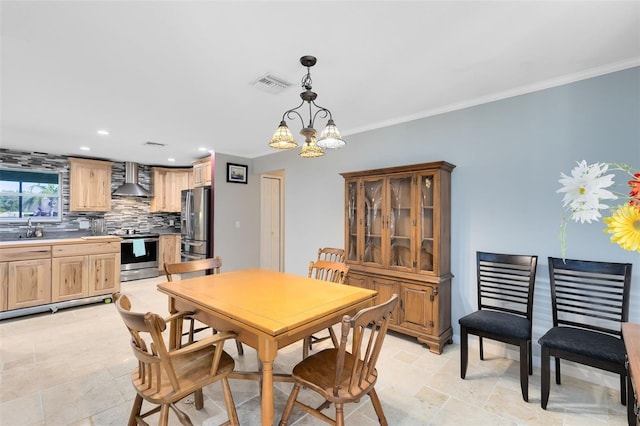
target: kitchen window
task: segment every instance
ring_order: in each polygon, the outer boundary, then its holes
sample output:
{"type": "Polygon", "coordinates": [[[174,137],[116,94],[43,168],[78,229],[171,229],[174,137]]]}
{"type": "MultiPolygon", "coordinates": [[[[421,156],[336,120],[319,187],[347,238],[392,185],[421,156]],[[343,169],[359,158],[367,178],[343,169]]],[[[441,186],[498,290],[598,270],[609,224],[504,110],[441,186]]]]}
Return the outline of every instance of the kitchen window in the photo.
{"type": "Polygon", "coordinates": [[[60,173],[54,172],[42,172],[5,169],[0,169],[0,222],[25,222],[30,218],[39,222],[61,222],[62,195],[61,186],[62,179],[60,173]]]}

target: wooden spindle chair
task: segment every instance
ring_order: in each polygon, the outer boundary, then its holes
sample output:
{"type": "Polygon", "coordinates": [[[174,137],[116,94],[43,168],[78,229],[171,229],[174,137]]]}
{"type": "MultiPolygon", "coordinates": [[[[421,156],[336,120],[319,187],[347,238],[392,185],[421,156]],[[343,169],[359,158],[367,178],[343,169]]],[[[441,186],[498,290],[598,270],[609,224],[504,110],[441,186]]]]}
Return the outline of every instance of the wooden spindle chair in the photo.
{"type": "MultiPolygon", "coordinates": [[[[203,272],[215,274],[221,273],[222,261],[220,257],[216,256],[217,257],[170,264],[171,263],[165,263],[164,267],[167,279],[171,283],[174,279],[174,275],[179,274],[184,274],[196,272],[203,272]]],[[[208,326],[195,327],[195,323],[196,319],[192,316],[186,316],[185,320],[189,322],[189,330],[182,335],[187,336],[188,344],[193,342],[197,333],[212,328],[208,326]]],[[[244,350],[242,344],[236,339],[236,346],[239,355],[244,355],[244,350]]],[[[215,333],[217,330],[211,330],[215,333]]]]}
{"type": "Polygon", "coordinates": [[[292,374],[294,385],[283,412],[279,426],[286,426],[294,406],[300,408],[314,416],[332,425],[344,425],[344,404],[358,402],[364,395],[369,395],[380,425],[388,425],[379,399],[374,387],[378,377],[376,366],[393,310],[398,302],[398,295],[394,294],[389,300],[382,304],[361,310],[354,317],[344,316],[341,325],[341,336],[339,347],[326,349],[305,358],[293,368],[292,374]],[[315,408],[298,400],[298,396],[302,387],[318,393],[325,401],[315,408]],[[332,404],[335,404],[335,419],[321,412],[332,404]],[[351,351],[347,351],[349,337],[351,337],[351,351]]]}
{"type": "Polygon", "coordinates": [[[181,348],[169,350],[163,338],[163,333],[170,321],[186,314],[176,313],[165,319],[154,313],[141,313],[131,312],[131,302],[125,294],[115,293],[113,297],[117,309],[131,336],[131,346],[138,363],[131,376],[136,395],[128,423],[129,426],[146,425],[144,418],[159,412],[159,425],[169,425],[169,409],[173,410],[182,425],[192,425],[190,418],[176,406],[177,402],[191,394],[195,396],[195,407],[198,411],[204,407],[202,388],[215,382],[221,381],[228,418],[224,425],[238,425],[239,421],[228,380],[228,376],[234,371],[234,359],[223,350],[225,340],[232,338],[236,335],[229,332],[219,333],[181,348]],[[142,414],[143,400],[156,406],[142,414]]]}
{"type": "MultiPolygon", "coordinates": [[[[309,265],[308,277],[320,280],[332,282],[334,283],[345,284],[349,270],[349,267],[344,263],[320,260],[315,262],[311,261],[309,265]]],[[[306,358],[313,347],[313,343],[318,343],[331,338],[335,348],[339,344],[332,327],[328,327],[328,335],[324,336],[311,335],[305,338],[303,344],[303,358],[306,358]]]]}

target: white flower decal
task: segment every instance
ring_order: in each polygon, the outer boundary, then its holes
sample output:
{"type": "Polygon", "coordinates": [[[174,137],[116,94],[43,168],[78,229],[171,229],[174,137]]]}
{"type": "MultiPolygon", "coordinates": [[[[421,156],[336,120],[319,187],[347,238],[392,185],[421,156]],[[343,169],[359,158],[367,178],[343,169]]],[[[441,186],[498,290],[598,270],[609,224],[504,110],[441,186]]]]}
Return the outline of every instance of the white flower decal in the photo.
{"type": "Polygon", "coordinates": [[[564,206],[569,208],[571,220],[582,223],[594,221],[598,221],[601,216],[599,210],[609,208],[606,204],[600,203],[600,200],[617,198],[613,193],[605,189],[614,184],[614,174],[604,175],[607,171],[609,165],[602,163],[596,163],[589,165],[584,161],[578,162],[578,166],[573,169],[570,177],[562,173],[559,181],[563,186],[556,192],[561,192],[565,193],[563,200],[564,206]]]}

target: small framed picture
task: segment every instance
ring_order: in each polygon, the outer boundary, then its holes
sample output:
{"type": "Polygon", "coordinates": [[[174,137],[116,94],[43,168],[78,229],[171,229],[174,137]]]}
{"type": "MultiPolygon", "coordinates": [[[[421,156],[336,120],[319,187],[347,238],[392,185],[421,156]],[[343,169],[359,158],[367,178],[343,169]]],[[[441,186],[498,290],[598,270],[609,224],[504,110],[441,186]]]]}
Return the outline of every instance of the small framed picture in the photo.
{"type": "Polygon", "coordinates": [[[244,165],[231,163],[227,163],[227,182],[248,184],[247,183],[248,166],[244,165]]]}

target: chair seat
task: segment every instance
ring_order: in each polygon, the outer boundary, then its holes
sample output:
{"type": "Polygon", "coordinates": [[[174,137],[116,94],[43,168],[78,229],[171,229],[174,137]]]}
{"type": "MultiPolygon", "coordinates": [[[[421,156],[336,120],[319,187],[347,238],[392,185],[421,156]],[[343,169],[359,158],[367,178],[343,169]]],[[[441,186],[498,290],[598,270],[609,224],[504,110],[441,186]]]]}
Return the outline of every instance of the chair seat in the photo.
{"type": "Polygon", "coordinates": [[[302,381],[306,386],[314,389],[322,395],[326,399],[332,402],[345,402],[352,401],[361,397],[367,393],[375,384],[377,380],[377,369],[364,382],[360,382],[361,386],[365,383],[364,387],[355,387],[347,391],[352,369],[349,367],[353,365],[354,357],[349,352],[345,353],[345,359],[344,368],[340,382],[340,387],[338,396],[332,394],[335,382],[336,360],[338,349],[334,348],[329,348],[314,354],[306,358],[295,366],[292,372],[292,376],[296,379],[302,381]]]}
{"type": "MultiPolygon", "coordinates": [[[[137,367],[132,374],[132,381],[137,391],[146,399],[155,403],[160,404],[168,400],[174,400],[179,399],[193,393],[194,389],[199,389],[215,381],[214,377],[210,375],[210,371],[215,350],[215,346],[210,346],[182,357],[177,357],[172,360],[172,364],[179,381],[182,391],[176,394],[172,386],[169,378],[164,369],[162,369],[161,376],[161,388],[158,390],[155,385],[151,388],[139,378],[139,372],[137,367]]],[[[223,350],[219,364],[218,374],[232,372],[235,364],[233,358],[223,350]]]]}
{"type": "Polygon", "coordinates": [[[529,320],[523,317],[503,312],[487,310],[479,310],[459,319],[459,324],[467,328],[485,331],[494,335],[515,338],[523,340],[527,340],[531,339],[531,325],[529,320]]]}
{"type": "Polygon", "coordinates": [[[603,361],[624,365],[625,361],[625,351],[624,342],[619,338],[606,334],[588,330],[566,327],[553,327],[538,340],[539,344],[553,349],[565,351],[586,356],[603,361]]]}

